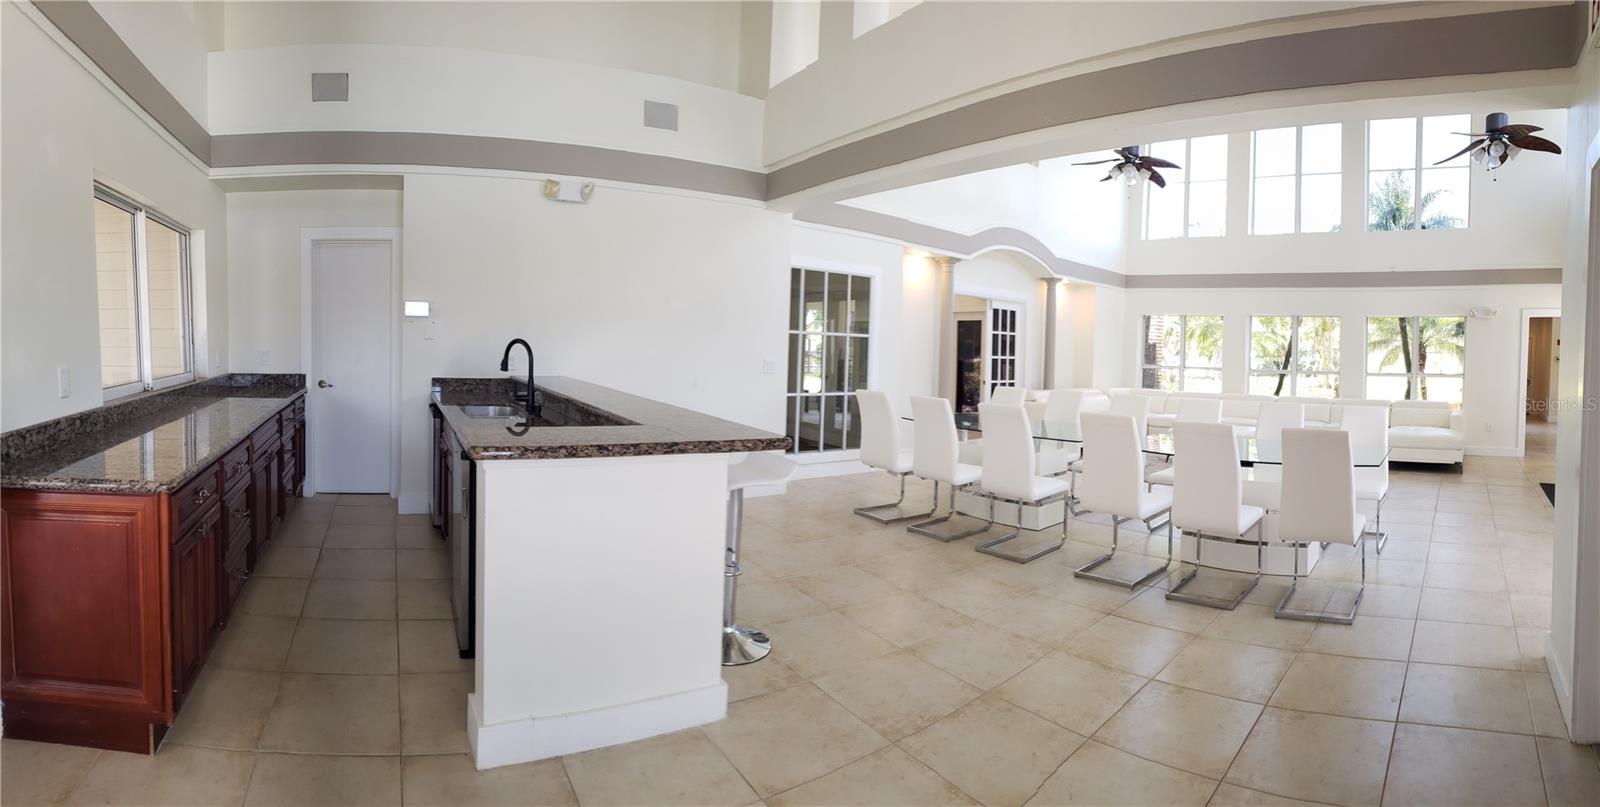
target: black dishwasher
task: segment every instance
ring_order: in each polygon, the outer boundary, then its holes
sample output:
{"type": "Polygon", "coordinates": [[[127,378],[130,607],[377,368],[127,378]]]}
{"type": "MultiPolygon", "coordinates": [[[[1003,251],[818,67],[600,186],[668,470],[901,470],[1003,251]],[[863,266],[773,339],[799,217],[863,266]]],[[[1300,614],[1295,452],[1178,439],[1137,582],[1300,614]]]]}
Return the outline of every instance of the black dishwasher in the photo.
{"type": "Polygon", "coordinates": [[[475,576],[475,463],[466,453],[453,431],[444,426],[444,431],[449,449],[450,467],[447,507],[449,523],[446,529],[451,570],[450,585],[450,601],[454,618],[460,658],[472,658],[474,654],[476,585],[475,576]]]}

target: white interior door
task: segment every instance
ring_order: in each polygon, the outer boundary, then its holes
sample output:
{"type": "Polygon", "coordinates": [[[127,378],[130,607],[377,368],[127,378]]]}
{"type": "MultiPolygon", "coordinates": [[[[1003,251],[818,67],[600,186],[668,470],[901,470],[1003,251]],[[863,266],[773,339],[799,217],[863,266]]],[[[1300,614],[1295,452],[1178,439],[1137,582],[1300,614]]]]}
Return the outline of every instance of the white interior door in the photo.
{"type": "Polygon", "coordinates": [[[311,447],[314,483],[318,492],[390,493],[392,456],[391,399],[392,395],[391,278],[393,243],[384,241],[315,241],[311,246],[313,357],[310,384],[316,435],[311,447]]]}

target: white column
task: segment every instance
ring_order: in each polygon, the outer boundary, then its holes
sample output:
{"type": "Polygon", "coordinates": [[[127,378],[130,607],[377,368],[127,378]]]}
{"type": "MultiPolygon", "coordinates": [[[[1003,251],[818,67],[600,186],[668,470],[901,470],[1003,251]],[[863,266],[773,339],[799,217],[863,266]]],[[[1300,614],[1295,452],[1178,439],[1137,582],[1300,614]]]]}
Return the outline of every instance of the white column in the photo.
{"type": "Polygon", "coordinates": [[[1043,365],[1043,388],[1047,390],[1056,388],[1057,337],[1058,331],[1057,325],[1059,315],[1058,304],[1058,288],[1061,278],[1057,277],[1043,278],[1045,289],[1045,306],[1043,365]]]}
{"type": "Polygon", "coordinates": [[[936,394],[954,403],[956,388],[955,368],[956,356],[956,330],[955,325],[953,272],[957,259],[944,256],[935,256],[930,259],[936,268],[937,321],[935,330],[938,348],[937,384],[936,394]]]}

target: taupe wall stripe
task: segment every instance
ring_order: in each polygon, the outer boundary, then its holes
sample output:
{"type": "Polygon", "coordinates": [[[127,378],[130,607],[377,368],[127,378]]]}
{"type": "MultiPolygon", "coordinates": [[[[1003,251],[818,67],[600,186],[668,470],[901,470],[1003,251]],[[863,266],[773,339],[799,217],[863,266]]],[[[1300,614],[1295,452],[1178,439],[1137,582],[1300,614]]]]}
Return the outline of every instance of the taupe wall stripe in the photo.
{"type": "Polygon", "coordinates": [[[1563,271],[1559,268],[1530,268],[1524,269],[1425,270],[1378,272],[1321,272],[1240,274],[1128,275],[1125,284],[1128,289],[1245,289],[1278,288],[1382,288],[1541,284],[1561,285],[1563,271]]]}
{"type": "Polygon", "coordinates": [[[1578,57],[1571,26],[1580,24],[1571,4],[1468,15],[1369,24],[1286,35],[1197,50],[1056,80],[987,99],[839,146],[768,174],[768,199],[775,199],[848,177],[967,146],[1047,128],[1136,111],[1257,93],[1367,82],[1572,67],[1578,57]]]}
{"type": "Polygon", "coordinates": [[[765,198],[766,174],[682,159],[588,146],[520,139],[429,133],[338,131],[219,135],[211,138],[212,167],[319,164],[414,165],[554,173],[672,187],[760,200],[765,198]]]}
{"type": "Polygon", "coordinates": [[[211,165],[210,136],[205,129],[146,67],[87,0],[34,0],[33,5],[137,104],[203,163],[211,165]]]}

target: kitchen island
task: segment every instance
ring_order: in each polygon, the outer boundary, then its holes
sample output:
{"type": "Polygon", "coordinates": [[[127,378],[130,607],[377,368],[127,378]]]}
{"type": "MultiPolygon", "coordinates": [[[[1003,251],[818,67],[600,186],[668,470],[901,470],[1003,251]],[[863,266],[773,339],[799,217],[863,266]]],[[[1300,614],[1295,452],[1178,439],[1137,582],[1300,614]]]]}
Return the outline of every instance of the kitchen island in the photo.
{"type": "Polygon", "coordinates": [[[720,637],[729,454],[784,449],[786,437],[570,378],[541,376],[534,379],[540,413],[531,419],[519,403],[513,413],[485,407],[509,407],[520,382],[509,379],[435,379],[435,402],[443,423],[472,462],[475,564],[475,681],[467,705],[468,732],[479,769],[552,757],[649,737],[719,720],[726,714],[727,691],[721,677],[720,637]]]}

